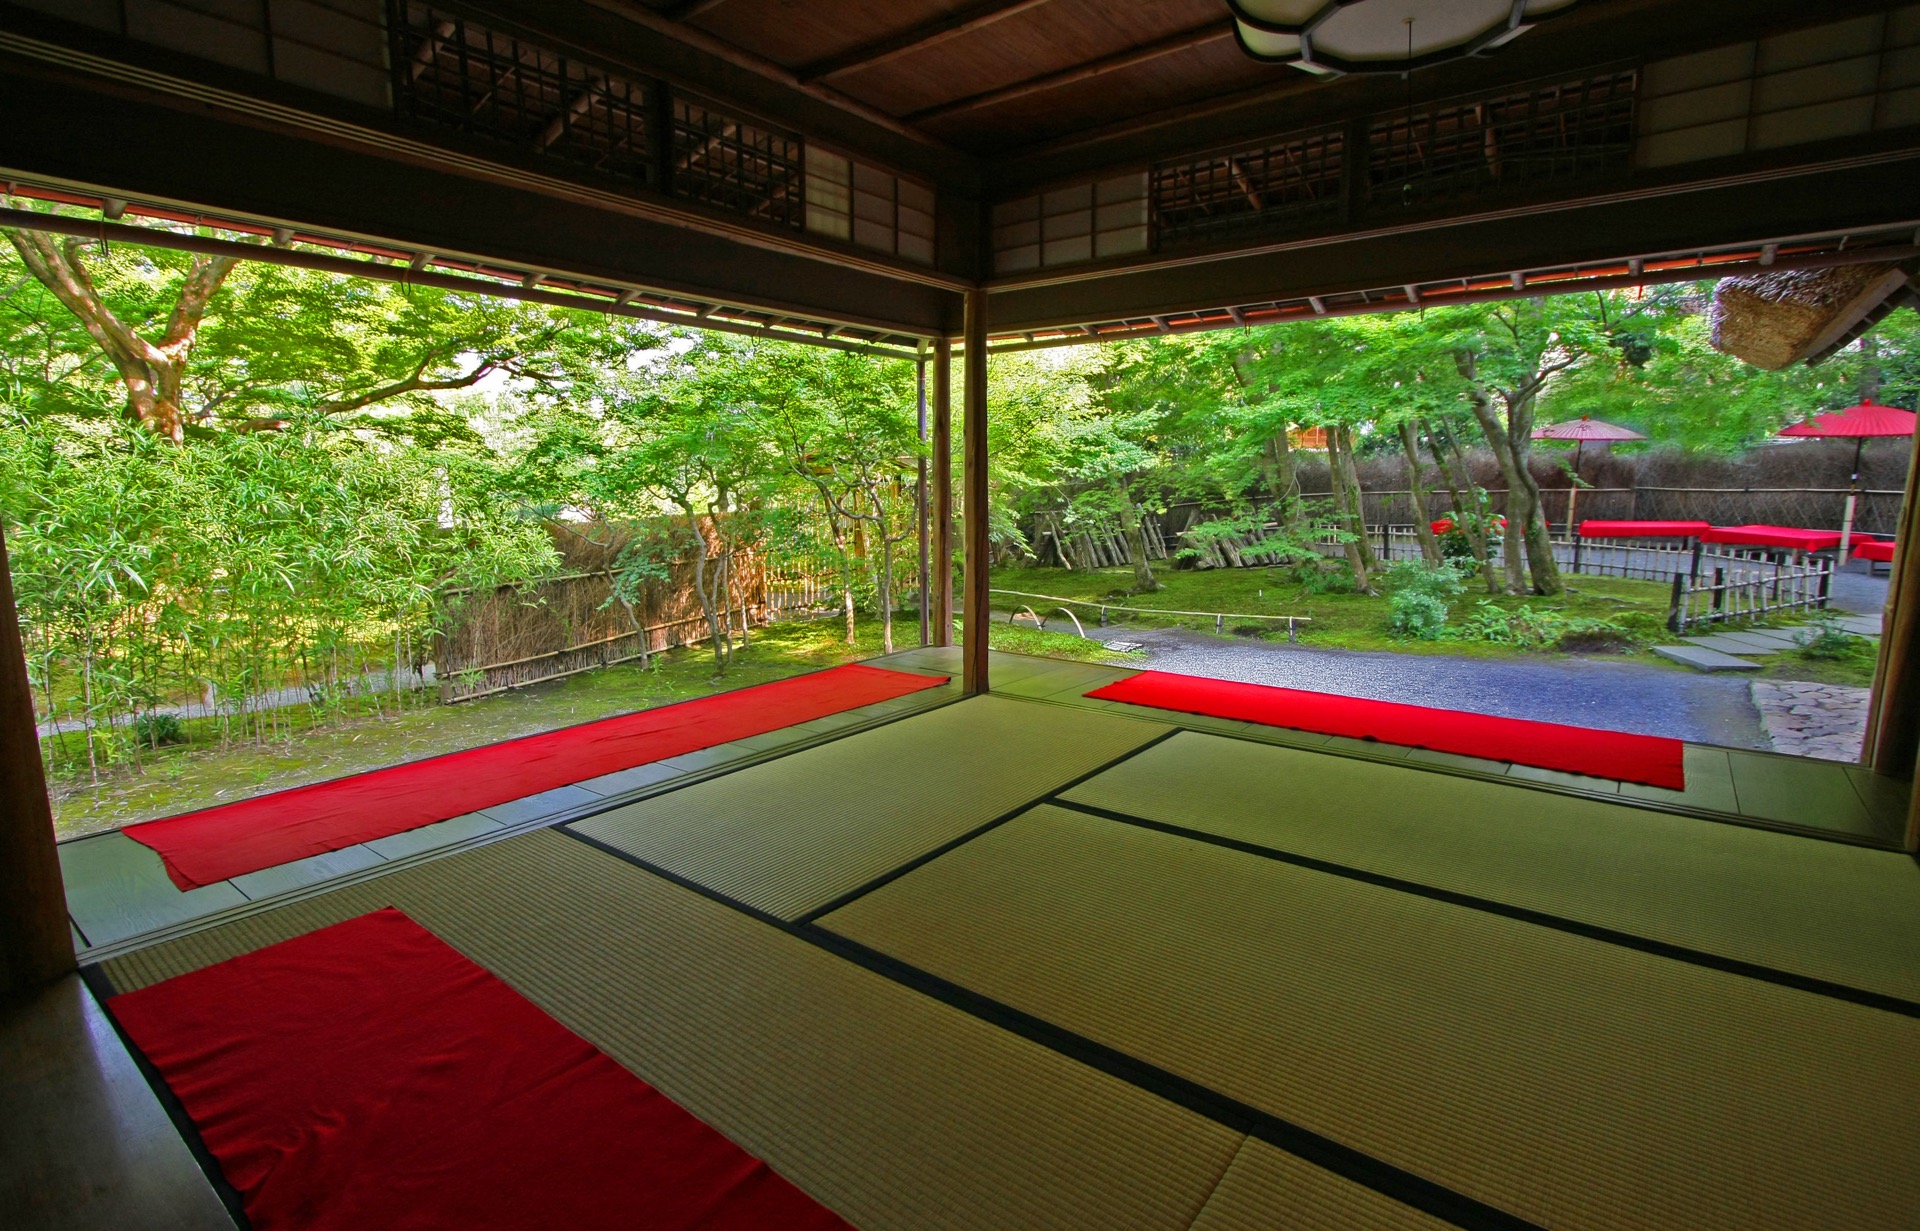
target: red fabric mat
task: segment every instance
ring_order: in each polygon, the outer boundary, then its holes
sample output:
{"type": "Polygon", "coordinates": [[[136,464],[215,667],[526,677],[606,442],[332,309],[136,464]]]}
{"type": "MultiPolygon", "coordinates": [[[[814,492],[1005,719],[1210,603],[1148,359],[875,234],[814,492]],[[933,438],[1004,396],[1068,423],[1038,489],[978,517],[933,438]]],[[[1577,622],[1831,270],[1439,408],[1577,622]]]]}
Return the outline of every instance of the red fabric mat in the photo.
{"type": "Polygon", "coordinates": [[[1684,788],[1683,742],[1672,739],[1508,718],[1306,691],[1147,671],[1090,692],[1087,696],[1167,710],[1426,749],[1677,790],[1684,788]]]}
{"type": "Polygon", "coordinates": [[[1581,538],[1680,538],[1697,537],[1712,528],[1704,521],[1583,520],[1578,528],[1581,538]]]}
{"type": "Polygon", "coordinates": [[[123,834],[159,852],[175,885],[185,890],[405,831],[557,787],[943,685],[948,677],[911,674],[855,664],[283,791],[123,829],[123,834]]]}
{"type": "Polygon", "coordinates": [[[1852,554],[1854,559],[1882,562],[1893,562],[1896,544],[1890,540],[1882,541],[1865,541],[1853,543],[1852,554]]]}
{"type": "Polygon", "coordinates": [[[396,909],[387,908],[109,1000],[107,1006],[179,1100],[230,1184],[240,1193],[254,1231],[493,1231],[564,1228],[568,1231],[733,1231],[841,1229],[849,1225],[396,909]]]}
{"type": "Polygon", "coordinates": [[[1838,546],[1841,538],[1838,532],[1810,530],[1761,524],[1753,524],[1734,527],[1713,527],[1700,536],[1703,542],[1741,546],[1770,547],[1787,550],[1814,551],[1829,550],[1838,546]]]}

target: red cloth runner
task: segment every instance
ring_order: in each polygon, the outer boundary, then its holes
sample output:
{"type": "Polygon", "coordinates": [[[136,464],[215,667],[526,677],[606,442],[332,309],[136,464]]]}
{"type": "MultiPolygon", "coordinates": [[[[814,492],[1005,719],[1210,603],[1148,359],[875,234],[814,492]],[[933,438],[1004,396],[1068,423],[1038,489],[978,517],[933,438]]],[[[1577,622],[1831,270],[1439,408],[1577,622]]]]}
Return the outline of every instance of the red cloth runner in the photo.
{"type": "Polygon", "coordinates": [[[1852,549],[1852,554],[1855,559],[1883,562],[1893,562],[1896,543],[1890,540],[1881,541],[1869,540],[1854,543],[1852,549]]]}
{"type": "Polygon", "coordinates": [[[1711,529],[1709,523],[1701,521],[1582,520],[1579,527],[1579,535],[1584,538],[1680,538],[1697,537],[1711,529]]]}
{"type": "Polygon", "coordinates": [[[177,1097],[243,1204],[254,1231],[523,1231],[535,1227],[579,1231],[735,1231],[844,1229],[849,1225],[399,911],[387,908],[114,998],[107,1006],[177,1097]]]}
{"type": "Polygon", "coordinates": [[[171,818],[124,827],[123,834],[159,852],[175,885],[186,890],[401,832],[553,788],[943,685],[949,677],[912,674],[854,664],[269,794],[171,818]]]}
{"type": "Polygon", "coordinates": [[[1735,527],[1713,527],[1700,536],[1703,542],[1743,546],[1767,547],[1804,551],[1821,551],[1836,548],[1842,536],[1837,532],[1810,530],[1761,524],[1752,524],[1735,527]]]}
{"type": "Polygon", "coordinates": [[[1307,691],[1147,671],[1090,692],[1087,696],[1156,708],[1439,751],[1678,790],[1684,788],[1683,743],[1673,739],[1500,717],[1307,691]]]}

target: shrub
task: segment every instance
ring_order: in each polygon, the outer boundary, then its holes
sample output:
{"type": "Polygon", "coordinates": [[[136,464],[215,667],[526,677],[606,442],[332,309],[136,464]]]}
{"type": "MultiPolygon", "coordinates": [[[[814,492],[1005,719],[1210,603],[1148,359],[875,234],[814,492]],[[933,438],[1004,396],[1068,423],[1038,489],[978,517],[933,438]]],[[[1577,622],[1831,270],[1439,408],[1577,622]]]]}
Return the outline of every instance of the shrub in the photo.
{"type": "Polygon", "coordinates": [[[1392,565],[1384,575],[1391,592],[1389,600],[1389,628],[1395,636],[1424,640],[1437,640],[1444,634],[1449,613],[1449,601],[1459,595],[1464,587],[1460,569],[1450,561],[1434,568],[1418,561],[1404,561],[1392,565]]]}
{"type": "Polygon", "coordinates": [[[150,712],[137,715],[132,724],[133,735],[138,742],[153,747],[182,743],[187,739],[179,718],[171,713],[150,712]]]}
{"type": "Polygon", "coordinates": [[[1850,634],[1839,626],[1838,616],[1830,612],[1821,612],[1813,618],[1808,628],[1794,636],[1800,656],[1808,660],[1844,661],[1867,656],[1872,648],[1868,639],[1850,634]]]}
{"type": "Polygon", "coordinates": [[[1456,632],[1460,638],[1533,648],[1589,649],[1611,651],[1630,648],[1637,639],[1632,630],[1610,621],[1568,615],[1556,608],[1525,606],[1509,610],[1490,600],[1482,600],[1472,615],[1460,623],[1456,632]]]}
{"type": "Polygon", "coordinates": [[[1390,628],[1395,636],[1424,640],[1438,640],[1445,632],[1449,608],[1444,600],[1432,594],[1413,590],[1402,590],[1392,594],[1389,600],[1390,628]]]}

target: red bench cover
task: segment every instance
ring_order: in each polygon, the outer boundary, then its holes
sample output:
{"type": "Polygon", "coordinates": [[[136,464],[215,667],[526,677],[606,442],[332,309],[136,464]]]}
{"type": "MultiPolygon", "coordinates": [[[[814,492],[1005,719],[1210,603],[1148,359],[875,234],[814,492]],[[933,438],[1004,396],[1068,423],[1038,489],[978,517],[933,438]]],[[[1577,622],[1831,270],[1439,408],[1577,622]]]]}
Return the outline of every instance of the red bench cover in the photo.
{"type": "MultiPolygon", "coordinates": [[[[1441,518],[1430,523],[1430,529],[1434,535],[1444,535],[1450,533],[1454,528],[1455,524],[1452,518],[1441,518]]],[[[1494,522],[1495,531],[1504,531],[1506,521],[1504,517],[1495,517],[1494,522]]]]}
{"type": "Polygon", "coordinates": [[[1167,710],[1431,750],[1678,790],[1684,789],[1684,743],[1675,739],[1435,708],[1287,688],[1146,671],[1085,694],[1090,697],[1167,710]]]}
{"type": "Polygon", "coordinates": [[[1852,554],[1855,559],[1888,563],[1893,562],[1896,544],[1893,540],[1869,540],[1853,543],[1852,554]]]}
{"type": "Polygon", "coordinates": [[[1687,538],[1700,536],[1711,528],[1707,521],[1659,520],[1585,520],[1580,523],[1579,533],[1582,538],[1687,538]]]}
{"type": "Polygon", "coordinates": [[[160,853],[172,882],[184,891],[281,864],[381,838],[555,788],[943,685],[949,678],[849,665],[259,796],[179,816],[125,827],[122,833],[160,853]]]}
{"type": "Polygon", "coordinates": [[[850,1231],[849,1225],[715,1130],[583,1040],[512,988],[391,906],[110,999],[106,1006],[177,1097],[230,1184],[240,1193],[253,1231],[525,1231],[529,1229],[699,1231],[850,1231]]]}
{"type": "Polygon", "coordinates": [[[1823,551],[1838,547],[1842,536],[1837,532],[1823,531],[1759,524],[1734,527],[1713,527],[1700,536],[1703,542],[1740,546],[1767,547],[1803,551],[1823,551]]]}

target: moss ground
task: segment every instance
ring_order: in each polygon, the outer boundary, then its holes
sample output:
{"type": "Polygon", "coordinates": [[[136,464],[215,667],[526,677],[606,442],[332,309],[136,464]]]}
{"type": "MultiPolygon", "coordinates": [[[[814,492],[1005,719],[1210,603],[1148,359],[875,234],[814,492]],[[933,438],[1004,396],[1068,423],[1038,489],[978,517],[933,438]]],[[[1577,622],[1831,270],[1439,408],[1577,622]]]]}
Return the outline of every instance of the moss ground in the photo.
{"type": "MultiPolygon", "coordinates": [[[[1152,594],[1131,595],[1131,569],[1071,570],[1052,568],[1001,569],[994,575],[994,587],[1075,599],[1113,602],[1110,617],[1124,622],[1217,631],[1213,617],[1128,616],[1127,606],[1260,615],[1297,615],[1312,621],[1298,626],[1299,643],[1309,647],[1496,658],[1539,655],[1548,652],[1482,641],[1398,639],[1390,632],[1387,597],[1339,593],[1311,593],[1283,569],[1169,570],[1157,574],[1164,588],[1152,594]]],[[[1552,609],[1566,616],[1619,622],[1654,637],[1667,612],[1667,590],[1657,583],[1609,578],[1572,578],[1566,594],[1551,598],[1490,596],[1470,591],[1450,604],[1450,624],[1472,615],[1485,600],[1504,610],[1552,609]]],[[[1285,641],[1285,624],[1227,619],[1226,633],[1285,641]]],[[[1037,600],[994,595],[995,609],[1009,612],[1026,603],[1047,616],[1045,605],[1037,600]]],[[[1622,657],[1662,663],[1642,649],[1622,657]]],[[[1086,621],[1088,612],[1078,608],[1075,613],[1086,621]]]]}

